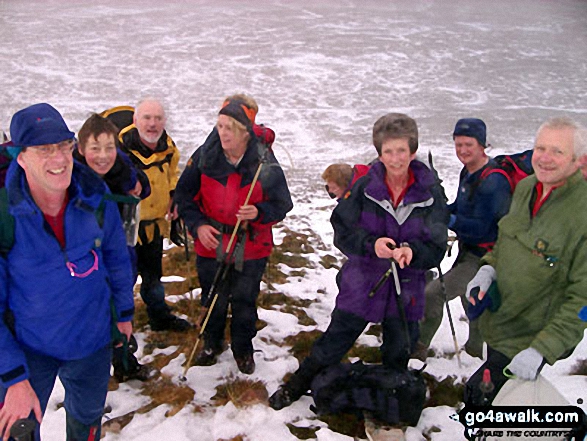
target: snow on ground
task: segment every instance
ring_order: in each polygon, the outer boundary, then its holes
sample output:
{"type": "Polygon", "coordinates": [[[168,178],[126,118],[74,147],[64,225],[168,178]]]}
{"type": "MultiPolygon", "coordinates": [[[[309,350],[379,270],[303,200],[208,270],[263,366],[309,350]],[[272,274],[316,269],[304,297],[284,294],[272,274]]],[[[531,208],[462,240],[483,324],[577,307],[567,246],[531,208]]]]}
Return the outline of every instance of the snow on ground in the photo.
{"type": "MultiPolygon", "coordinates": [[[[0,128],[8,129],[11,114],[21,108],[43,100],[56,106],[75,131],[91,112],[122,104],[133,104],[146,94],[162,97],[169,113],[168,129],[182,151],[182,166],[213,126],[218,107],[225,95],[247,91],[260,102],[259,120],[277,131],[276,154],[285,171],[295,205],[282,226],[301,233],[309,233],[317,255],[309,256],[314,264],[325,254],[342,257],[332,246],[332,232],[328,219],[335,202],[327,198],[319,175],[332,162],[367,163],[376,156],[370,141],[372,124],[380,115],[392,111],[406,112],[419,122],[421,157],[431,150],[449,199],[454,199],[460,165],[454,154],[450,135],[458,117],[477,116],[486,120],[493,155],[530,148],[537,126],[549,116],[568,114],[586,124],[585,83],[587,76],[587,3],[583,0],[536,1],[482,0],[411,1],[337,0],[304,1],[256,0],[245,2],[230,0],[129,0],[100,0],[89,3],[72,0],[0,0],[0,57],[2,61],[0,128]]],[[[312,400],[307,397],[278,413],[262,405],[238,410],[231,404],[216,408],[209,403],[217,385],[231,377],[241,377],[228,350],[214,367],[194,367],[189,370],[187,384],[197,392],[192,403],[168,418],[166,405],[136,416],[119,434],[106,433],[106,441],[141,440],[213,441],[245,435],[247,440],[296,440],[285,425],[318,426],[317,440],[334,441],[351,439],[328,429],[309,409],[312,400]]],[[[314,328],[300,325],[294,316],[280,311],[259,309],[260,318],[268,323],[255,339],[257,370],[250,378],[264,381],[272,394],[285,374],[296,369],[299,362],[285,348],[267,343],[314,328]]],[[[326,329],[336,294],[335,271],[316,264],[302,276],[293,275],[277,289],[291,296],[312,301],[306,312],[321,330],[326,329]]],[[[432,343],[439,356],[428,360],[426,371],[440,379],[451,375],[463,380],[481,364],[462,352],[462,365],[459,369],[446,319],[432,343]]],[[[425,409],[417,427],[408,430],[408,440],[418,440],[434,426],[438,428],[429,435],[434,441],[463,439],[461,425],[448,418],[455,410],[444,406],[425,409]]],[[[572,357],[543,370],[574,405],[587,388],[586,377],[567,375],[578,358],[587,358],[585,338],[572,357]]],[[[148,403],[138,382],[129,382],[107,396],[112,410],[106,418],[115,418],[148,403]]],[[[45,441],[64,439],[63,387],[57,384],[41,429],[45,441]]],[[[467,328],[459,300],[450,302],[459,344],[466,342],[467,328]]],[[[162,372],[177,381],[184,355],[171,361],[162,372]]],[[[138,333],[140,358],[147,334],[138,333]]],[[[377,344],[374,336],[362,336],[361,343],[377,344]]],[[[276,230],[276,243],[282,241],[286,228],[276,230]]],[[[172,355],[176,346],[157,350],[172,355]]],[[[178,280],[177,274],[168,274],[166,282],[178,280]]],[[[280,270],[290,274],[292,270],[282,263],[280,270]]],[[[443,270],[450,268],[450,259],[444,260],[443,270]]],[[[148,363],[154,354],[140,360],[148,363]]]]}

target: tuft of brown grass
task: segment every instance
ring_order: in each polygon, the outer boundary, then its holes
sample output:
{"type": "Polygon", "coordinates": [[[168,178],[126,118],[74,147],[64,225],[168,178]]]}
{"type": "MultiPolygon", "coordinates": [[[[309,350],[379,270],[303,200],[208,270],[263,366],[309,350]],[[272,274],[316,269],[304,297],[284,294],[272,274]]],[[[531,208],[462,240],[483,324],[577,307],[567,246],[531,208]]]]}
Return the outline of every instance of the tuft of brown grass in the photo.
{"type": "MultiPolygon", "coordinates": [[[[104,421],[102,425],[103,432],[119,433],[134,418],[135,414],[143,414],[148,412],[163,404],[166,404],[172,407],[165,414],[166,417],[172,417],[184,408],[184,406],[193,400],[195,393],[191,388],[173,383],[169,377],[161,375],[158,379],[143,383],[142,394],[150,397],[151,401],[138,409],[117,417],[104,421]]],[[[193,412],[200,412],[202,409],[196,406],[193,412]]]]}
{"type": "Polygon", "coordinates": [[[348,352],[347,357],[356,357],[360,358],[363,362],[368,363],[382,363],[382,356],[379,347],[368,346],[355,344],[348,352]]]}
{"type": "Polygon", "coordinates": [[[583,359],[581,360],[577,360],[577,361],[572,368],[571,367],[570,375],[580,375],[587,376],[587,359],[583,359]]]}
{"type": "Polygon", "coordinates": [[[170,405],[171,409],[167,411],[165,415],[169,417],[174,415],[182,409],[185,405],[193,400],[195,394],[194,390],[185,385],[181,385],[175,384],[169,376],[162,375],[155,381],[145,382],[143,387],[142,394],[150,397],[151,399],[149,406],[157,407],[162,404],[170,405]]]}
{"type": "Polygon", "coordinates": [[[297,358],[300,362],[309,355],[312,347],[316,339],[322,335],[322,332],[318,330],[314,330],[312,331],[302,331],[295,335],[289,336],[284,339],[284,344],[291,346],[291,352],[293,356],[297,358]]]}
{"type": "Polygon", "coordinates": [[[185,249],[182,247],[173,247],[165,251],[162,261],[163,275],[180,275],[186,279],[180,282],[165,282],[165,288],[167,295],[180,295],[185,293],[192,289],[200,287],[199,280],[195,265],[195,254],[193,250],[193,244],[190,242],[189,248],[190,252],[189,261],[186,260],[185,249]]]}
{"type": "Polygon", "coordinates": [[[338,270],[340,269],[343,263],[344,262],[333,256],[329,254],[327,254],[320,257],[320,264],[326,269],[334,268],[338,270]]]}
{"type": "Polygon", "coordinates": [[[267,405],[268,401],[268,392],[264,382],[241,378],[229,378],[225,383],[219,384],[216,388],[216,393],[211,399],[219,406],[223,406],[229,402],[231,402],[238,408],[248,407],[259,403],[267,405]]]}
{"type": "Polygon", "coordinates": [[[319,416],[318,419],[326,423],[329,429],[335,432],[352,437],[355,439],[365,439],[364,421],[356,415],[339,413],[341,414],[325,415],[319,416]]]}
{"type": "Polygon", "coordinates": [[[320,427],[311,426],[309,427],[298,427],[291,423],[286,423],[287,426],[290,432],[298,439],[302,440],[313,439],[317,438],[316,434],[320,429],[320,427]]]}
{"type": "Polygon", "coordinates": [[[427,386],[430,396],[423,407],[433,407],[445,405],[451,407],[456,407],[463,401],[465,385],[462,383],[456,383],[457,377],[453,376],[449,376],[439,382],[436,378],[424,372],[422,374],[427,386]]]}
{"type": "Polygon", "coordinates": [[[271,293],[263,293],[259,297],[258,302],[258,306],[264,309],[274,310],[278,310],[282,312],[291,314],[297,317],[300,324],[306,326],[315,326],[316,322],[308,316],[305,309],[311,305],[312,301],[310,300],[298,299],[288,296],[281,292],[273,292],[271,293]]]}

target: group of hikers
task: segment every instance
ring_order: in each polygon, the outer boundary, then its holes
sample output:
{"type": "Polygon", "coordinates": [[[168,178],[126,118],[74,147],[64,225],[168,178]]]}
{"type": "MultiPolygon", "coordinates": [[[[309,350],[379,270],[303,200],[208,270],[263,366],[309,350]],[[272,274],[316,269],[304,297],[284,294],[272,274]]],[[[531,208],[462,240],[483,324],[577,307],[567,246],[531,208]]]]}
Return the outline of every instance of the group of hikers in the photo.
{"type": "MultiPolygon", "coordinates": [[[[201,349],[192,364],[211,367],[226,349],[225,329],[230,306],[230,346],[239,372],[251,375],[255,370],[254,347],[260,282],[273,247],[272,226],[284,219],[293,206],[285,176],[272,151],[275,132],[255,121],[259,106],[251,96],[240,94],[227,97],[221,105],[215,126],[202,145],[191,155],[180,177],[179,151],[165,130],[166,114],[161,102],[151,97],[138,102],[129,125],[115,125],[108,112],[92,115],[75,135],[55,108],[43,102],[15,112],[10,125],[10,139],[1,146],[6,180],[0,191],[0,354],[0,438],[7,439],[14,423],[23,417],[37,421],[34,438],[40,440],[39,426],[57,376],[65,388],[66,431],[68,440],[99,440],[111,365],[117,380],[147,380],[154,373],[132,356],[133,285],[141,275],[140,295],[146,305],[151,331],[186,332],[193,324],[175,315],[165,301],[162,273],[163,242],[171,222],[181,219],[194,241],[202,305],[209,309],[201,349]]],[[[381,363],[392,372],[406,372],[410,358],[427,359],[430,342],[441,324],[445,302],[459,296],[470,319],[466,353],[483,358],[485,363],[467,380],[464,403],[489,405],[509,376],[535,381],[543,365],[568,356],[582,339],[585,326],[578,313],[587,303],[587,210],[582,202],[587,198],[587,185],[580,171],[587,161],[586,130],[566,116],[549,120],[539,127],[531,157],[533,174],[514,186],[486,151],[486,125],[480,118],[459,119],[453,133],[456,155],[463,165],[456,200],[449,205],[434,167],[417,159],[418,131],[416,121],[403,113],[389,113],[375,121],[372,140],[378,157],[368,166],[332,165],[322,174],[329,195],[338,200],[331,217],[335,245],[347,258],[336,278],[339,290],[329,326],[294,373],[268,398],[270,407],[280,411],[309,391],[315,378],[331,366],[337,365],[370,323],[382,323],[381,363]],[[457,235],[459,251],[452,269],[429,281],[429,270],[439,269],[446,252],[449,229],[457,235]],[[489,394],[479,388],[487,369],[495,386],[489,394]]],[[[392,439],[403,439],[403,429],[391,428],[392,439]]]]}

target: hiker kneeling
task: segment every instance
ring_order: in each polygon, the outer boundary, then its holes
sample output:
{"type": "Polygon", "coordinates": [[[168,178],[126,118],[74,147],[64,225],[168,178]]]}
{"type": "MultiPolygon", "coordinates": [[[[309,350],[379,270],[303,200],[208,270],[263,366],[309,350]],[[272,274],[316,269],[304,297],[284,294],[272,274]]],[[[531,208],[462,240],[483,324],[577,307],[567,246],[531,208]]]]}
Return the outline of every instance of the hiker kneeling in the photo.
{"type": "Polygon", "coordinates": [[[568,118],[557,118],[545,122],[537,132],[532,161],[535,174],[521,181],[516,188],[509,213],[500,221],[498,237],[493,250],[482,258],[483,265],[467,287],[467,296],[471,304],[466,312],[472,317],[480,315],[479,322],[481,333],[488,346],[488,359],[468,381],[465,392],[465,404],[470,405],[490,405],[510,374],[522,380],[534,381],[545,363],[553,364],[557,360],[568,356],[583,337],[586,325],[577,314],[587,302],[587,246],[584,238],[587,227],[587,211],[584,202],[587,198],[587,185],[579,170],[579,158],[587,153],[587,131],[568,118]],[[485,369],[489,372],[493,386],[489,394],[481,386],[485,369]]]}
{"type": "Polygon", "coordinates": [[[382,323],[383,343],[380,349],[385,367],[398,371],[406,371],[410,352],[418,338],[418,320],[423,316],[424,304],[425,271],[439,264],[443,257],[446,243],[448,214],[443,190],[430,169],[415,158],[418,145],[418,134],[416,122],[404,114],[387,114],[374,124],[373,141],[379,157],[366,175],[359,179],[334,210],[331,220],[335,232],[334,243],[348,258],[337,276],[340,289],[330,323],[326,331],[315,343],[310,354],[286,384],[280,387],[270,398],[270,406],[277,410],[288,406],[301,397],[309,389],[313,379],[320,371],[339,362],[370,322],[382,323]],[[394,275],[390,277],[390,266],[397,264],[394,275]]]}

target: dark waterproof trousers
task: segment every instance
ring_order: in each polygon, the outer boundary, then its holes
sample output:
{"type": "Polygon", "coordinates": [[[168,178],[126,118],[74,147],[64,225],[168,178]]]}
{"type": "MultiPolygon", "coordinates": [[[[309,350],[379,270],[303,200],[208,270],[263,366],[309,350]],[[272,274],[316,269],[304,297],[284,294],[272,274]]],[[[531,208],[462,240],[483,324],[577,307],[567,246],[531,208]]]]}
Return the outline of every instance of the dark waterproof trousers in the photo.
{"type": "MultiPolygon", "coordinates": [[[[444,280],[446,295],[449,301],[459,296],[464,309],[467,310],[469,303],[465,296],[467,285],[476,274],[480,266],[480,258],[471,252],[463,251],[459,251],[459,255],[454,265],[444,276],[444,280]]],[[[424,318],[420,324],[420,341],[427,347],[428,347],[441,324],[445,308],[446,301],[442,284],[440,279],[435,279],[426,285],[425,296],[425,309],[424,318]]],[[[471,354],[481,356],[483,348],[483,342],[477,321],[469,321],[469,336],[465,347],[471,354]]]]}
{"type": "MultiPolygon", "coordinates": [[[[301,364],[299,369],[291,378],[293,388],[300,391],[307,391],[315,375],[326,367],[337,364],[352,347],[357,339],[366,328],[369,322],[359,316],[334,308],[329,326],[323,334],[314,344],[310,354],[301,364]]],[[[408,352],[404,329],[401,319],[397,317],[387,317],[382,324],[382,344],[380,348],[384,365],[397,370],[406,370],[409,359],[409,355],[413,350],[419,337],[418,322],[407,322],[410,337],[409,348],[408,352]]]]}
{"type": "MultiPolygon", "coordinates": [[[[101,434],[101,420],[104,410],[110,374],[111,354],[111,346],[109,345],[82,359],[63,361],[28,350],[23,348],[30,374],[29,381],[40,402],[41,410],[44,415],[57,375],[65,389],[64,405],[66,413],[66,441],[99,441],[101,434]]],[[[35,440],[40,441],[40,428],[37,422],[35,433],[35,440]]],[[[6,390],[0,387],[0,403],[4,402],[6,390]]],[[[36,421],[35,415],[31,412],[30,419],[36,421]]]]}
{"type": "Polygon", "coordinates": [[[487,359],[483,365],[470,377],[465,386],[464,399],[465,405],[471,406],[472,405],[477,406],[490,405],[502,387],[507,382],[508,378],[503,375],[503,370],[512,360],[495,349],[488,346],[487,359]],[[489,393],[482,391],[481,385],[483,378],[483,373],[485,369],[489,369],[491,380],[494,387],[493,391],[489,393]]]}
{"type": "Polygon", "coordinates": [[[142,280],[140,290],[140,294],[147,307],[147,311],[150,318],[165,315],[170,309],[165,302],[165,294],[163,286],[160,280],[162,275],[163,238],[157,224],[154,225],[155,230],[152,242],[147,242],[147,237],[145,233],[145,225],[149,222],[141,221],[139,228],[139,234],[142,244],[137,244],[135,248],[137,256],[137,268],[142,280]]]}
{"type": "MultiPolygon", "coordinates": [[[[254,353],[252,341],[256,334],[257,308],[256,303],[260,288],[260,284],[267,262],[267,258],[244,261],[243,272],[236,271],[233,266],[229,271],[226,279],[218,285],[218,297],[205,330],[204,335],[206,347],[220,351],[223,345],[225,328],[229,304],[231,308],[231,324],[230,331],[232,351],[236,358],[254,353]]],[[[197,256],[196,263],[199,278],[202,289],[202,302],[205,306],[219,265],[216,259],[197,256]]]]}

